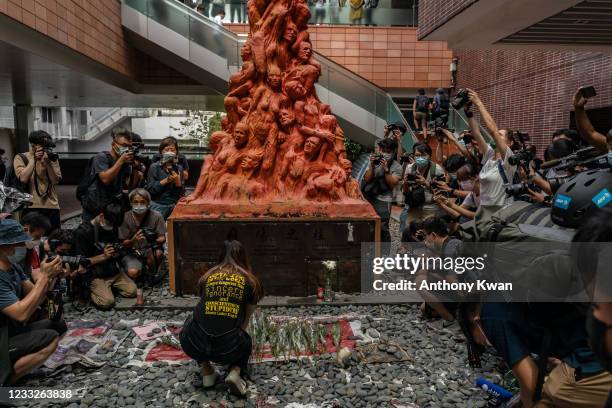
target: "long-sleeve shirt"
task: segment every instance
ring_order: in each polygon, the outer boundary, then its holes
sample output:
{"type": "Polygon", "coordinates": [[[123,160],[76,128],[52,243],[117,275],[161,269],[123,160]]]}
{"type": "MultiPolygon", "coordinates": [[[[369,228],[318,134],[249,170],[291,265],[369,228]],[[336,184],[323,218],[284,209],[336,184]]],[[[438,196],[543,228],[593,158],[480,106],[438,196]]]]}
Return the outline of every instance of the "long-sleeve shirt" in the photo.
{"type": "MultiPolygon", "coordinates": [[[[32,199],[33,205],[29,208],[36,208],[59,209],[58,195],[55,186],[61,178],[61,171],[59,161],[51,161],[46,165],[41,161],[35,161],[35,169],[26,181],[25,174],[26,164],[20,155],[15,155],[14,162],[15,175],[24,183],[28,186],[28,193],[32,195],[32,199]]],[[[34,162],[34,154],[26,151],[25,155],[29,164],[34,162]]]]}
{"type": "Polygon", "coordinates": [[[147,189],[151,195],[153,201],[159,204],[165,205],[176,204],[182,195],[183,191],[183,171],[182,166],[176,165],[176,170],[181,180],[181,187],[177,187],[174,182],[165,185],[161,185],[161,181],[169,176],[169,173],[163,169],[160,162],[155,162],[150,166],[147,181],[147,189]]]}

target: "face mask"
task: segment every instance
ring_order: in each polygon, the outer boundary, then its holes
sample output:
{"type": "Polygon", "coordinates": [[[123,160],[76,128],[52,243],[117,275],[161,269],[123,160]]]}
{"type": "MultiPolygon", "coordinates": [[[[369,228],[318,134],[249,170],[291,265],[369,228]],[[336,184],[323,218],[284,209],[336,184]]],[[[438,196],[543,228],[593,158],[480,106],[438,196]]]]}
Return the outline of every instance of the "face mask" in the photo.
{"type": "Polygon", "coordinates": [[[459,142],[459,144],[463,146],[464,147],[466,147],[466,144],[464,140],[462,139],[460,139],[459,142]]]}
{"type": "Polygon", "coordinates": [[[21,264],[24,262],[26,255],[26,251],[27,251],[26,247],[15,247],[15,251],[13,255],[8,256],[9,261],[13,264],[21,264]]]}
{"type": "Polygon", "coordinates": [[[606,346],[606,334],[608,330],[612,328],[612,325],[607,325],[594,317],[592,313],[587,313],[587,323],[586,327],[589,338],[589,344],[596,358],[602,365],[606,371],[612,371],[612,356],[607,355],[606,346]]]}
{"type": "Polygon", "coordinates": [[[452,181],[456,180],[457,178],[457,177],[456,173],[449,173],[449,176],[452,181]]]}
{"type": "Polygon", "coordinates": [[[388,162],[393,158],[393,155],[390,153],[383,153],[382,155],[384,159],[388,162]]]}
{"type": "Polygon", "coordinates": [[[26,241],[25,244],[25,248],[28,249],[32,249],[39,245],[41,241],[39,240],[32,240],[30,241],[26,241]]]}
{"type": "Polygon", "coordinates": [[[459,182],[460,188],[461,186],[461,190],[468,191],[473,191],[474,185],[474,181],[472,180],[467,180],[459,182]]]}
{"type": "Polygon", "coordinates": [[[610,151],[608,151],[607,157],[607,161],[610,166],[612,166],[612,150],[610,151]]]}
{"type": "Polygon", "coordinates": [[[132,210],[134,213],[141,214],[146,212],[149,206],[143,205],[132,206],[132,210]]]}
{"type": "Polygon", "coordinates": [[[112,225],[108,225],[104,223],[101,223],[99,224],[100,228],[101,228],[106,231],[111,231],[113,230],[113,226],[112,225]]]}
{"type": "Polygon", "coordinates": [[[420,157],[416,157],[415,161],[416,161],[417,166],[421,167],[425,167],[429,163],[429,159],[427,157],[423,157],[419,156],[420,157]]]}
{"type": "Polygon", "coordinates": [[[127,152],[129,149],[129,147],[125,146],[119,146],[115,149],[117,153],[120,156],[127,152]]]}
{"type": "Polygon", "coordinates": [[[166,152],[162,153],[162,160],[161,158],[162,163],[167,163],[174,160],[176,156],[177,155],[173,152],[166,152]]]}

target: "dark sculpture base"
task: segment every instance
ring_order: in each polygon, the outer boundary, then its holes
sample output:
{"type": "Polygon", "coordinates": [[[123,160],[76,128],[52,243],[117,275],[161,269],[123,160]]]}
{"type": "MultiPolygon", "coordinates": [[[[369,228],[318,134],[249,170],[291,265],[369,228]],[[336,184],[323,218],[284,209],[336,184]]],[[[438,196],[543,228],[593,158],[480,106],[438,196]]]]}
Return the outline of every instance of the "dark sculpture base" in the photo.
{"type": "Polygon", "coordinates": [[[266,295],[303,297],[315,294],[318,287],[324,287],[329,276],[334,291],[349,293],[360,292],[361,242],[378,242],[380,238],[380,220],[368,203],[364,202],[366,206],[362,216],[356,216],[354,210],[346,211],[352,215],[342,216],[342,210],[329,203],[326,216],[275,216],[256,211],[257,217],[242,211],[234,211],[234,216],[219,215],[218,211],[203,211],[203,205],[179,204],[168,221],[170,288],[175,295],[198,294],[197,281],[209,268],[217,263],[223,241],[227,239],[237,239],[245,245],[252,269],[262,282],[266,295]],[[337,267],[331,276],[322,262],[330,260],[336,261],[337,267]]]}

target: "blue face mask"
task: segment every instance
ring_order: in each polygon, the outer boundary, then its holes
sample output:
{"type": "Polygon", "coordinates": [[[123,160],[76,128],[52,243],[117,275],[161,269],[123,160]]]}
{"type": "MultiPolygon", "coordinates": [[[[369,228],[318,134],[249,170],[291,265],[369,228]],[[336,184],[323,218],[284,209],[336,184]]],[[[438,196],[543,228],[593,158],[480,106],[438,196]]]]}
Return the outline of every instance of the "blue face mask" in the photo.
{"type": "Polygon", "coordinates": [[[612,165],[612,150],[610,151],[608,151],[607,158],[608,163],[611,167],[612,165]]]}
{"type": "Polygon", "coordinates": [[[16,264],[23,265],[25,260],[26,256],[27,249],[23,246],[19,247],[15,247],[15,253],[12,255],[7,257],[11,263],[12,264],[16,264]]]}
{"type": "Polygon", "coordinates": [[[425,167],[429,163],[429,159],[426,157],[422,157],[418,156],[420,157],[416,157],[415,161],[416,161],[417,166],[421,167],[425,167]]]}

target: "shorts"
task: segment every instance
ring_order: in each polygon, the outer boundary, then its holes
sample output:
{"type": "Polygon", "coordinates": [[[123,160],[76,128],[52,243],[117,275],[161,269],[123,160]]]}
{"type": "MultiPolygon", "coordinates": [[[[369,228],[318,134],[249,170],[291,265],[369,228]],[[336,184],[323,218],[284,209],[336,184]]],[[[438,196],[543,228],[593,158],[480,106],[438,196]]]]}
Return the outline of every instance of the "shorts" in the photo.
{"type": "Polygon", "coordinates": [[[67,330],[65,322],[61,320],[57,322],[46,319],[38,321],[25,326],[9,327],[9,334],[8,344],[9,358],[12,364],[24,356],[38,352],[46,347],[59,336],[64,334],[67,330]]]}
{"type": "Polygon", "coordinates": [[[427,113],[421,112],[415,112],[414,116],[416,120],[420,122],[422,120],[427,118],[427,113]]]}

